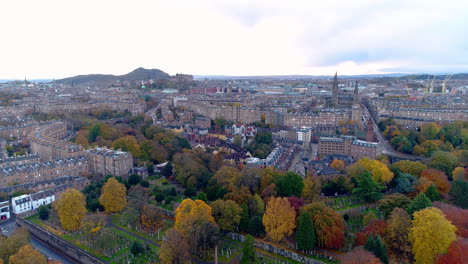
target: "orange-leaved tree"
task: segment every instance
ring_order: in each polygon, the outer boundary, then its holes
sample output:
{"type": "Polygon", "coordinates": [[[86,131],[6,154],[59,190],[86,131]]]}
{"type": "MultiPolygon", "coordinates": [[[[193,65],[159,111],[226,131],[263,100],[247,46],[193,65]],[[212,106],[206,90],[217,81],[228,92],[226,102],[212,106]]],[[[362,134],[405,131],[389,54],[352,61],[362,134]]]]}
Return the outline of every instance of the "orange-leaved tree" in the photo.
{"type": "Polygon", "coordinates": [[[340,257],[341,262],[339,263],[346,264],[382,264],[382,263],[379,258],[378,258],[373,254],[370,252],[366,250],[361,246],[355,248],[351,251],[340,257]]]}
{"type": "Polygon", "coordinates": [[[320,247],[333,248],[340,248],[344,246],[344,235],[345,225],[342,216],[338,213],[324,204],[319,202],[315,202],[310,204],[303,207],[302,210],[308,212],[311,216],[313,224],[315,229],[317,241],[317,245],[320,247]]]}
{"type": "Polygon", "coordinates": [[[330,167],[335,169],[339,171],[343,171],[343,170],[345,167],[344,162],[338,159],[335,159],[331,162],[330,167]]]}
{"type": "Polygon", "coordinates": [[[425,170],[421,172],[421,176],[420,180],[424,177],[436,185],[437,189],[439,192],[444,194],[448,193],[448,192],[450,188],[450,184],[448,180],[447,175],[443,172],[439,170],[430,168],[425,170]]]}
{"type": "Polygon", "coordinates": [[[435,263],[438,264],[446,264],[465,263],[468,259],[468,239],[464,238],[466,239],[460,239],[454,242],[449,246],[447,254],[441,255],[438,257],[435,263]]]}

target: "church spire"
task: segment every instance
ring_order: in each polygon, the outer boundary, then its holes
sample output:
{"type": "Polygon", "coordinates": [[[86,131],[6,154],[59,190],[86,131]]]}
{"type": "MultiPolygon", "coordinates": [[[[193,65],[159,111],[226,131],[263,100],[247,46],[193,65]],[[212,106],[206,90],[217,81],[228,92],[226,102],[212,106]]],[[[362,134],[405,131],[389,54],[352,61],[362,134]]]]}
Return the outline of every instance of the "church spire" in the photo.
{"type": "Polygon", "coordinates": [[[337,72],[335,72],[334,81],[333,80],[332,95],[332,104],[335,108],[338,104],[338,87],[337,72]]]}
{"type": "Polygon", "coordinates": [[[355,84],[355,85],[353,97],[353,104],[358,104],[358,82],[356,79],[355,84]]]}

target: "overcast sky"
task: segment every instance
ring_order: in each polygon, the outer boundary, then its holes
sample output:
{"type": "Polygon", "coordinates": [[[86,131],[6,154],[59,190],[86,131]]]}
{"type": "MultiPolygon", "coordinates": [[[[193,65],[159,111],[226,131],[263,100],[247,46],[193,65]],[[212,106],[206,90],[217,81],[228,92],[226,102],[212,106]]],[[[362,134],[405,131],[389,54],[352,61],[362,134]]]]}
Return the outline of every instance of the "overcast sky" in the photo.
{"type": "Polygon", "coordinates": [[[124,74],[138,67],[157,68],[170,74],[185,73],[200,75],[276,75],[305,74],[310,75],[333,74],[337,70],[340,75],[409,72],[468,72],[468,1],[462,0],[393,0],[389,1],[369,0],[303,0],[228,1],[216,0],[130,0],[126,1],[112,0],[1,0],[0,5],[0,79],[15,78],[61,78],[80,74],[97,73],[124,74]]]}

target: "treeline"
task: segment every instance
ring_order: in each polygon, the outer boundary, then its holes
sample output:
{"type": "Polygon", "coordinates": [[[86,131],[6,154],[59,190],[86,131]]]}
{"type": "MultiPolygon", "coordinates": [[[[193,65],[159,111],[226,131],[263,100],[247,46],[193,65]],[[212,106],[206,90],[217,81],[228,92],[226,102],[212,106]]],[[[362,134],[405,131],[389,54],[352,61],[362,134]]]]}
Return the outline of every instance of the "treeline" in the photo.
{"type": "Polygon", "coordinates": [[[174,154],[180,152],[183,148],[190,149],[191,147],[187,140],[163,128],[152,125],[152,120],[140,114],[139,116],[131,117],[121,123],[113,125],[99,122],[82,128],[77,133],[75,139],[75,143],[79,144],[87,148],[93,146],[98,146],[129,151],[135,159],[135,163],[141,165],[145,163],[148,165],[162,163],[172,159],[174,154]]]}
{"type": "Polygon", "coordinates": [[[388,118],[379,122],[378,125],[384,136],[397,151],[409,154],[421,155],[429,157],[436,151],[441,151],[452,152],[462,150],[468,150],[468,122],[464,121],[458,121],[442,126],[435,123],[425,123],[417,130],[407,129],[402,125],[395,122],[394,118],[388,118]]]}

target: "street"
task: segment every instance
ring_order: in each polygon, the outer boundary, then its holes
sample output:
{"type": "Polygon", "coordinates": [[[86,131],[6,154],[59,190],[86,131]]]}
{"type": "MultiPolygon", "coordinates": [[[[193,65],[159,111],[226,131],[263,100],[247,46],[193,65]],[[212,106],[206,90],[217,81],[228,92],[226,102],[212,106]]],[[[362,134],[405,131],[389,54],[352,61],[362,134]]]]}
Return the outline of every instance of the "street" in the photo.
{"type": "MultiPolygon", "coordinates": [[[[43,244],[33,237],[31,235],[30,240],[30,241],[32,245],[35,249],[39,251],[49,259],[62,261],[61,262],[61,263],[66,264],[72,264],[72,262],[71,262],[46,245],[43,244]]],[[[12,218],[8,220],[0,223],[0,228],[2,231],[6,236],[10,236],[17,227],[15,222],[15,218],[12,218]]]]}

